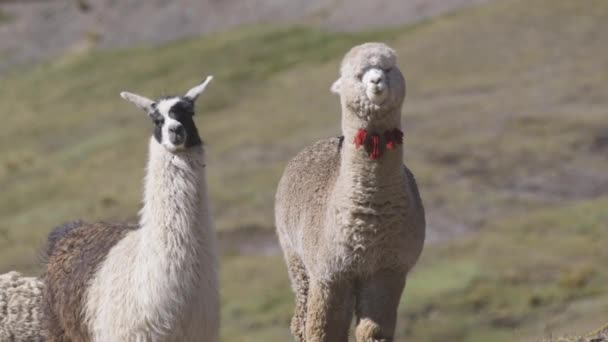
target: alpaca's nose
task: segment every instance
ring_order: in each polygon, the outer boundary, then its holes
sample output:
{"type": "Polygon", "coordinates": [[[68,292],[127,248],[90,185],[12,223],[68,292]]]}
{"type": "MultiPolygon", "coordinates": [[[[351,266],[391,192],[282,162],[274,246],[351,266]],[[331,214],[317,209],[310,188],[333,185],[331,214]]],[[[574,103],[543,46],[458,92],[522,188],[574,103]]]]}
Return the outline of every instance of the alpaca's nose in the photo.
{"type": "Polygon", "coordinates": [[[383,71],[377,68],[373,68],[369,70],[364,74],[363,81],[372,86],[378,86],[384,83],[385,81],[385,75],[383,71]]]}
{"type": "Polygon", "coordinates": [[[386,99],[388,95],[388,86],[385,73],[381,69],[377,68],[371,68],[364,74],[363,79],[363,83],[365,84],[367,97],[373,102],[377,104],[383,103],[386,99]]]}
{"type": "Polygon", "coordinates": [[[382,79],[381,75],[376,74],[371,77],[369,81],[374,84],[379,84],[382,80],[382,79]]]}

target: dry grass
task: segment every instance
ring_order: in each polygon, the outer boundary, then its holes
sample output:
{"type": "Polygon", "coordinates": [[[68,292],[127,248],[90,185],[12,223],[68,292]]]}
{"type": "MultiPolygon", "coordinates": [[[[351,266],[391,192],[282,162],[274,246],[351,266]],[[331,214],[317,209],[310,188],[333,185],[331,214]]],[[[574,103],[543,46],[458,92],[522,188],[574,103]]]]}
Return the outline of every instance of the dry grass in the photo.
{"type": "Polygon", "coordinates": [[[548,340],[544,342],[608,342],[608,325],[605,326],[584,336],[574,337],[566,337],[566,336],[548,340]]]}

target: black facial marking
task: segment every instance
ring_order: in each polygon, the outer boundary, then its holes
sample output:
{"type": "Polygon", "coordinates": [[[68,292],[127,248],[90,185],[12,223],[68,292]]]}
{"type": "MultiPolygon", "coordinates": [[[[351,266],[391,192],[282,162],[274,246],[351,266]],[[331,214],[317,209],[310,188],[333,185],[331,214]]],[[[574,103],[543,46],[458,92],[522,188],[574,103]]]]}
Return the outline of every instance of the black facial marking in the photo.
{"type": "MultiPolygon", "coordinates": [[[[202,144],[199,134],[193,119],[194,113],[194,102],[187,98],[179,97],[179,101],[174,104],[169,110],[168,116],[176,121],[180,122],[186,134],[186,140],[184,143],[184,148],[200,145],[202,144]]],[[[156,109],[156,104],[152,107],[156,110],[149,115],[154,124],[154,130],[153,135],[158,143],[162,143],[163,138],[162,131],[165,119],[163,115],[156,109]]],[[[165,100],[176,98],[175,96],[167,96],[158,100],[158,102],[165,100]]]]}
{"type": "Polygon", "coordinates": [[[153,112],[149,113],[149,115],[152,120],[154,124],[154,128],[153,135],[154,136],[156,141],[160,144],[162,141],[162,126],[164,122],[164,118],[163,115],[158,112],[156,103],[152,103],[152,107],[154,110],[153,112]]]}
{"type": "Polygon", "coordinates": [[[180,98],[180,100],[171,107],[169,111],[169,116],[174,119],[181,123],[186,133],[186,140],[184,145],[186,148],[199,145],[202,143],[197,129],[193,118],[194,114],[194,102],[188,99],[184,98],[180,98]]]}
{"type": "Polygon", "coordinates": [[[153,134],[156,140],[159,144],[162,143],[162,124],[155,124],[154,130],[153,134]]]}

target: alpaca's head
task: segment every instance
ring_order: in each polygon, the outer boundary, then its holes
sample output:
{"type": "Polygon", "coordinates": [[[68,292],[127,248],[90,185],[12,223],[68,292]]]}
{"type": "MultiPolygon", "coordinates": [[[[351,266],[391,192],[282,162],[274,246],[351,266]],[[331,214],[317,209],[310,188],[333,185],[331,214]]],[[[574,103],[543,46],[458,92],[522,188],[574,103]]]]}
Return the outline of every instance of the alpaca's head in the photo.
{"type": "Polygon", "coordinates": [[[202,143],[193,118],[195,112],[194,108],[196,99],[205,89],[208,84],[212,79],[210,75],[203,83],[192,88],[183,96],[174,96],[164,97],[155,101],[139,95],[127,92],[121,92],[121,97],[133,103],[139,108],[145,111],[151,119],[154,125],[154,130],[153,135],[157,142],[167,149],[170,152],[174,153],[194,146],[198,146],[202,143]]]}
{"type": "Polygon", "coordinates": [[[344,106],[361,118],[368,121],[376,119],[380,119],[388,113],[393,113],[402,106],[405,95],[405,81],[402,73],[396,64],[396,52],[384,43],[366,43],[354,47],[346,54],[341,64],[340,77],[331,87],[331,91],[339,95],[344,106]]]}

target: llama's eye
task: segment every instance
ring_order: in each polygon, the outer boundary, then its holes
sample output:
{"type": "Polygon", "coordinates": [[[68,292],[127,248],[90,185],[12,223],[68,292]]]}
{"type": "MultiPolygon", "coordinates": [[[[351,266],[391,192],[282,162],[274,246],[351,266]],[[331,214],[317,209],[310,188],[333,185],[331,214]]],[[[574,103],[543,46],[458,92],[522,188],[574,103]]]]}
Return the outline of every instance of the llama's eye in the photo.
{"type": "Polygon", "coordinates": [[[160,119],[154,119],[153,121],[156,126],[160,126],[164,123],[164,119],[162,118],[158,118],[160,119]]]}
{"type": "Polygon", "coordinates": [[[392,71],[392,68],[386,68],[382,70],[386,73],[390,73],[388,72],[392,71]]]}

